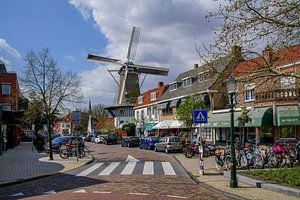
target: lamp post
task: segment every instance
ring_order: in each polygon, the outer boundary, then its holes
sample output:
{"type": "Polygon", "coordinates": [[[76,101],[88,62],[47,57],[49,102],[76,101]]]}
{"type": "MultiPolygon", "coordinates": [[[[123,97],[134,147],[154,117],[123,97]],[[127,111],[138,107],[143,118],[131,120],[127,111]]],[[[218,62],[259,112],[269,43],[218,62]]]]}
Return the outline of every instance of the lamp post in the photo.
{"type": "Polygon", "coordinates": [[[231,120],[231,161],[232,163],[231,172],[230,187],[233,188],[237,188],[238,186],[237,178],[236,173],[236,165],[237,165],[235,153],[234,138],[234,105],[233,98],[236,92],[236,82],[235,78],[231,77],[226,80],[226,85],[228,93],[230,97],[230,110],[231,116],[230,114],[231,120]]]}

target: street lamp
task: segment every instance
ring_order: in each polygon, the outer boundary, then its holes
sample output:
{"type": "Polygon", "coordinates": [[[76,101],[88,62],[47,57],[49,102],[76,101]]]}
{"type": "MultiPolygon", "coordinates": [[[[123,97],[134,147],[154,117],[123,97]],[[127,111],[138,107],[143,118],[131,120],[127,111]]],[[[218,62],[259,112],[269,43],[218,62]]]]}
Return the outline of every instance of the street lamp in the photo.
{"type": "Polygon", "coordinates": [[[231,163],[232,161],[231,174],[230,187],[233,188],[237,188],[238,186],[236,171],[236,165],[237,165],[235,153],[234,138],[234,104],[233,99],[236,92],[236,82],[235,78],[231,77],[226,80],[226,85],[228,93],[230,97],[230,104],[231,122],[231,163]]]}

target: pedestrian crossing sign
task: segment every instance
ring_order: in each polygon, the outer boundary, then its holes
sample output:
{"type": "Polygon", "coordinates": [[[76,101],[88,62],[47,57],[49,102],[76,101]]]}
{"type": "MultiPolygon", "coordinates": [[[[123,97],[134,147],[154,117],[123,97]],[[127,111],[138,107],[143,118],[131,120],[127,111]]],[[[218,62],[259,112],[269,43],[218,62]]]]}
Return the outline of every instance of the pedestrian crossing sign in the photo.
{"type": "Polygon", "coordinates": [[[206,110],[194,110],[193,113],[194,124],[207,124],[208,122],[207,117],[208,119],[208,113],[207,115],[208,111],[206,110]]]}

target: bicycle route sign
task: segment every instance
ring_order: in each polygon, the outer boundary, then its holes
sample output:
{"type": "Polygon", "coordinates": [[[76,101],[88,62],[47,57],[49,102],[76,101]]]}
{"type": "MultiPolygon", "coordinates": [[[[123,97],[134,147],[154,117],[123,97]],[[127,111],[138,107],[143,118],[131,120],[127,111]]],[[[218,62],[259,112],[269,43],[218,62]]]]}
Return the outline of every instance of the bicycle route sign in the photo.
{"type": "Polygon", "coordinates": [[[206,110],[194,110],[193,113],[193,123],[196,124],[207,124],[208,122],[208,111],[206,110]]]}

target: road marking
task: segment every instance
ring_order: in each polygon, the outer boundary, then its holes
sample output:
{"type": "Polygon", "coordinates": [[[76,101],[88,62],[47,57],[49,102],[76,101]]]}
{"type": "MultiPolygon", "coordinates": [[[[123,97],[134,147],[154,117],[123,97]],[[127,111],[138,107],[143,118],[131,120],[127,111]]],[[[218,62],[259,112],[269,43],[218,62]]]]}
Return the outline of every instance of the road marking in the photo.
{"type": "Polygon", "coordinates": [[[17,193],[10,195],[12,197],[21,196],[25,195],[21,192],[20,192],[18,193],[17,193]]]}
{"type": "Polygon", "coordinates": [[[75,176],[86,176],[97,169],[98,168],[102,165],[104,164],[102,163],[97,163],[87,169],[83,171],[77,175],[75,176]]]}
{"type": "Polygon", "coordinates": [[[144,167],[143,172],[144,175],[154,175],[154,171],[153,162],[152,161],[148,161],[144,163],[144,167]]]}
{"type": "Polygon", "coordinates": [[[165,175],[176,175],[176,174],[172,166],[169,162],[162,162],[162,164],[165,175]]]}
{"type": "Polygon", "coordinates": [[[186,199],[188,198],[186,197],[173,195],[167,195],[167,197],[181,198],[186,199]]]}
{"type": "Polygon", "coordinates": [[[98,174],[99,176],[104,175],[110,175],[115,168],[121,163],[119,162],[113,162],[108,166],[103,170],[103,171],[98,174]]]}
{"type": "Polygon", "coordinates": [[[49,191],[42,193],[44,194],[56,194],[55,190],[51,190],[49,191]]]}
{"type": "Polygon", "coordinates": [[[124,162],[137,162],[140,161],[132,156],[128,155],[126,161],[124,162]]]}
{"type": "Polygon", "coordinates": [[[74,193],[86,193],[86,190],[85,189],[81,189],[79,190],[72,192],[74,193]]]}
{"type": "Polygon", "coordinates": [[[141,195],[145,196],[149,194],[143,193],[130,193],[128,194],[135,195],[141,195]]]}
{"type": "Polygon", "coordinates": [[[128,162],[127,164],[121,173],[121,175],[128,175],[132,174],[133,171],[136,165],[136,162],[128,162]]]}
{"type": "Polygon", "coordinates": [[[91,193],[96,193],[109,194],[113,192],[101,191],[94,191],[91,193]]]}

